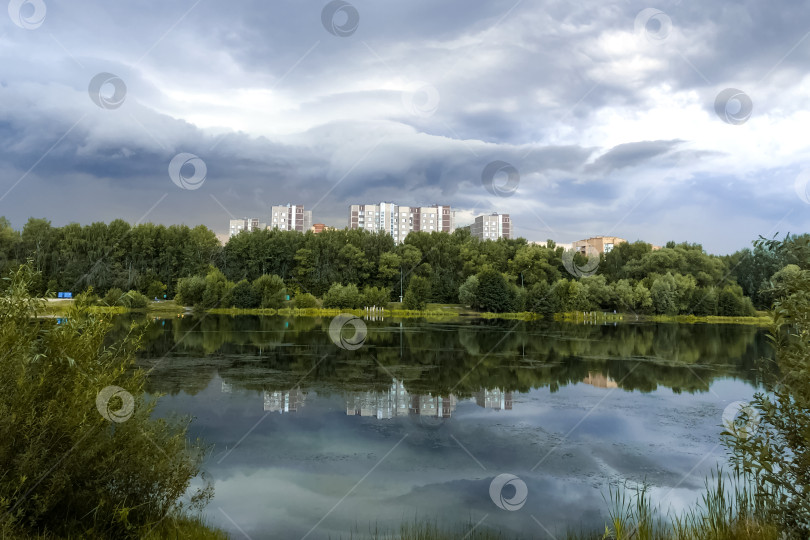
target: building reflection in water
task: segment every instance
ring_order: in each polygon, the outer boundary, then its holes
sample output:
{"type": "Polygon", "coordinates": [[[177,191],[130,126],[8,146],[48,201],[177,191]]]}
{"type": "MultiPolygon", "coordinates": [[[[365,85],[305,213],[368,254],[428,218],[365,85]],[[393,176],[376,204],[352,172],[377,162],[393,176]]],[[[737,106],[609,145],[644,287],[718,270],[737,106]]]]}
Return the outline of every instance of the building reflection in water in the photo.
{"type": "Polygon", "coordinates": [[[299,389],[301,388],[297,388],[287,391],[263,391],[264,410],[270,412],[288,413],[298,411],[304,404],[306,394],[299,389]]]}
{"type": "Polygon", "coordinates": [[[483,408],[487,408],[497,410],[512,410],[512,392],[505,392],[498,388],[490,390],[481,390],[475,393],[474,397],[477,405],[483,408]]]}
{"type": "Polygon", "coordinates": [[[587,377],[583,381],[584,383],[600,388],[618,388],[618,384],[614,380],[607,376],[600,373],[589,372],[587,377]]]}
{"type": "MultiPolygon", "coordinates": [[[[411,394],[406,390],[402,381],[393,378],[391,387],[387,391],[379,392],[363,392],[348,394],[346,414],[352,416],[374,417],[378,419],[389,419],[397,416],[418,415],[426,417],[443,418],[450,418],[457,406],[458,398],[452,394],[445,396],[436,396],[429,394],[411,394]]],[[[512,393],[495,390],[481,390],[475,394],[476,403],[482,407],[498,410],[512,410],[512,393]]]]}

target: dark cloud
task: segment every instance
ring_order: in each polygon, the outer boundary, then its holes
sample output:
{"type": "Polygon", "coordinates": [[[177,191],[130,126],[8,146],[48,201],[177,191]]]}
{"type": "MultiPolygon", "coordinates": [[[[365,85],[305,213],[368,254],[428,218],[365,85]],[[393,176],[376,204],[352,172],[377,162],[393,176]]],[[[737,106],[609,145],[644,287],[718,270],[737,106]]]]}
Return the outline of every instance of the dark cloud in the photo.
{"type": "Polygon", "coordinates": [[[755,234],[734,224],[743,211],[755,227],[768,228],[779,208],[795,208],[784,221],[792,231],[807,230],[807,209],[795,195],[787,172],[763,192],[760,180],[778,170],[793,173],[810,155],[798,132],[800,112],[810,106],[802,87],[810,54],[806,32],[810,2],[765,5],[757,2],[667,3],[658,7],[672,20],[672,33],[658,43],[634,34],[635,17],[647,6],[633,2],[516,3],[510,0],[474,5],[459,0],[438,4],[424,0],[386,4],[357,0],[360,25],[350,37],[333,36],[321,24],[322,3],[245,1],[234,7],[210,2],[115,4],[92,0],[76,5],[47,2],[47,17],[40,29],[24,30],[2,17],[0,104],[0,212],[20,226],[29,215],[48,216],[57,224],[123,217],[132,221],[145,217],[156,221],[203,223],[223,233],[229,216],[262,215],[272,203],[298,202],[314,207],[316,220],[343,227],[349,203],[394,200],[407,204],[449,203],[464,211],[511,211],[517,229],[538,241],[552,234],[559,242],[607,232],[662,243],[686,230],[676,217],[680,211],[700,221],[692,239],[723,253],[746,245],[755,234]],[[168,162],[180,151],[199,155],[209,168],[205,184],[197,191],[181,191],[168,177],[168,162]],[[509,200],[492,196],[480,185],[481,170],[494,159],[512,163],[522,174],[517,194],[509,200]],[[741,127],[723,123],[714,112],[715,95],[730,86],[751,95],[755,114],[741,127]],[[114,110],[101,109],[87,96],[89,81],[100,72],[114,73],[127,84],[125,104],[114,110]],[[427,110],[407,99],[414,84],[434,89],[436,100],[427,110]],[[733,196],[711,186],[733,183],[733,196]],[[663,205],[654,219],[647,210],[663,205]],[[696,201],[712,211],[697,212],[696,201]]]}

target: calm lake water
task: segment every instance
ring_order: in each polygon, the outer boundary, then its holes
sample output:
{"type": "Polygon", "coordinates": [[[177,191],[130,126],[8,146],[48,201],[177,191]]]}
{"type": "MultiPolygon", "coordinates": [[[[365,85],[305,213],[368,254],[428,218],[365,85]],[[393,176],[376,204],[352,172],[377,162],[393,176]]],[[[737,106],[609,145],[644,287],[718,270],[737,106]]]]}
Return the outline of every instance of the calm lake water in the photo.
{"type": "MultiPolygon", "coordinates": [[[[149,391],[164,393],[156,413],[193,415],[192,431],[215,448],[204,469],[215,485],[216,495],[206,511],[209,520],[240,538],[361,538],[372,530],[393,531],[404,521],[426,518],[448,526],[491,528],[519,538],[555,538],[570,530],[604,529],[609,485],[616,482],[651,483],[654,498],[677,511],[700,496],[705,476],[725,460],[719,437],[723,409],[734,401],[750,399],[760,384],[759,359],[770,354],[763,332],[752,327],[727,325],[581,324],[468,320],[448,322],[368,320],[366,341],[354,351],[339,347],[329,336],[330,318],[212,317],[157,320],[139,363],[152,370],[149,391]]],[[[349,329],[343,336],[353,343],[349,329]]]]}

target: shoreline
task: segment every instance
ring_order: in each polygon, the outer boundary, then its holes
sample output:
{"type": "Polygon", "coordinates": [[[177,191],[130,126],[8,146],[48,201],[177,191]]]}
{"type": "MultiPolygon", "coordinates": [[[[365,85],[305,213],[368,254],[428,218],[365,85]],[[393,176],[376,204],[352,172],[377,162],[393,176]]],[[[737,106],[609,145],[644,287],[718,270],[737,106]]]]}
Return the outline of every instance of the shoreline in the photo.
{"type": "MultiPolygon", "coordinates": [[[[92,306],[90,312],[110,314],[135,314],[175,316],[207,313],[209,314],[234,316],[241,315],[295,317],[332,317],[346,313],[361,317],[373,318],[446,320],[455,319],[494,319],[532,321],[550,318],[555,321],[588,324],[621,323],[625,324],[642,323],[712,324],[738,324],[765,327],[772,325],[772,318],[765,312],[758,312],[758,316],[744,317],[680,315],[656,315],[627,313],[589,312],[574,312],[556,313],[551,317],[532,312],[493,313],[475,311],[465,306],[453,304],[432,304],[436,306],[425,310],[382,309],[296,308],[216,308],[205,310],[196,310],[190,307],[181,306],[172,301],[151,302],[146,308],[135,309],[117,306],[92,306]]],[[[68,308],[73,304],[73,300],[60,300],[56,302],[47,301],[43,312],[44,316],[56,317],[67,314],[68,308]]]]}

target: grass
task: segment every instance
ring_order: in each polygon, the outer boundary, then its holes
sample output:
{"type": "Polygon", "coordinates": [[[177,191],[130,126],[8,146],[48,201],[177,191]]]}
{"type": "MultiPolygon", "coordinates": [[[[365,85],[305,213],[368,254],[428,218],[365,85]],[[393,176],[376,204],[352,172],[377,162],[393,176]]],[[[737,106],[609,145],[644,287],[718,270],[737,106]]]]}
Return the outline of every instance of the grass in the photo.
{"type": "MultiPolygon", "coordinates": [[[[531,312],[503,313],[477,312],[462,304],[427,304],[426,310],[406,310],[401,308],[401,303],[392,301],[384,312],[368,312],[363,309],[345,309],[309,308],[305,309],[287,308],[274,309],[270,308],[217,308],[206,310],[209,314],[231,315],[248,315],[302,317],[333,317],[342,313],[351,313],[358,316],[373,314],[384,315],[390,318],[422,318],[436,320],[445,320],[460,317],[478,317],[488,319],[521,320],[526,321],[543,319],[543,315],[531,312]]],[[[554,314],[554,320],[579,323],[632,322],[654,322],[688,324],[745,324],[765,327],[770,325],[771,317],[765,312],[757,312],[757,316],[747,317],[703,316],[687,315],[640,315],[595,311],[586,313],[580,312],[570,312],[554,314]]],[[[188,308],[177,304],[172,300],[151,302],[143,309],[132,309],[116,306],[95,306],[90,308],[92,312],[113,314],[136,313],[144,313],[152,315],[174,315],[186,312],[188,308]]],[[[57,316],[66,314],[72,300],[46,302],[45,314],[57,316]]]]}
{"type": "MultiPolygon", "coordinates": [[[[231,538],[225,531],[218,529],[207,523],[203,517],[171,516],[165,518],[156,525],[139,533],[137,537],[146,540],[184,540],[188,539],[211,540],[227,540],[231,538]]],[[[95,535],[90,531],[82,531],[70,536],[57,536],[52,534],[22,535],[5,527],[0,527],[0,539],[20,539],[24,538],[38,540],[70,540],[103,538],[103,536],[95,535]]]]}

